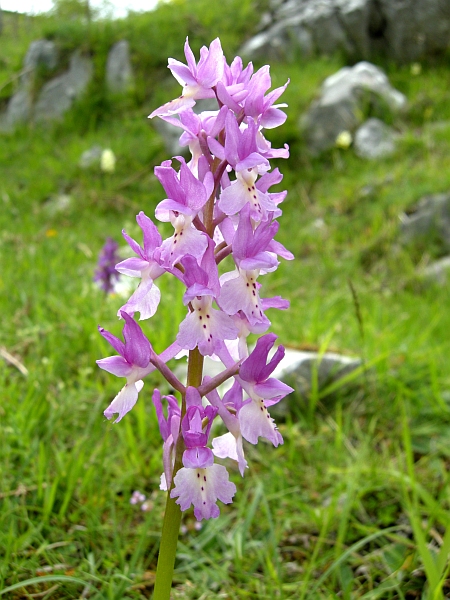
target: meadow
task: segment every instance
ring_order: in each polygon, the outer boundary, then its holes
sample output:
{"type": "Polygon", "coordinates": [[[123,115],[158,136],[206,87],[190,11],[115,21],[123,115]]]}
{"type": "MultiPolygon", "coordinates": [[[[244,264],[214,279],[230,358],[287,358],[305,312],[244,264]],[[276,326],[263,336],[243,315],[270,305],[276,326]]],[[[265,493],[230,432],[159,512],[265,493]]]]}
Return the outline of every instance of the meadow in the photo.
{"type": "MultiPolygon", "coordinates": [[[[263,444],[245,447],[250,467],[243,480],[237,470],[231,474],[238,489],[234,504],[221,507],[221,516],[197,527],[192,512],[184,514],[174,581],[173,599],[244,599],[422,599],[437,600],[450,596],[450,476],[449,286],[423,279],[420,271],[443,253],[433,239],[405,246],[399,240],[399,215],[426,194],[450,191],[450,100],[448,64],[441,60],[422,64],[421,73],[413,75],[409,65],[382,64],[393,85],[408,97],[408,110],[393,123],[400,135],[395,156],[375,161],[360,160],[351,149],[336,148],[317,159],[309,156],[297,124],[324,79],[346,63],[343,56],[271,64],[273,87],[292,79],[283,99],[289,104],[287,122],[272,139],[275,148],[288,141],[292,156],[278,165],[285,177],[279,189],[289,189],[277,238],[295,254],[296,261],[282,264],[265,289],[267,295],[281,295],[292,301],[290,311],[271,311],[272,329],[284,345],[299,349],[331,350],[362,358],[364,367],[331,389],[313,389],[308,399],[289,400],[291,411],[279,425],[285,444],[275,449],[263,444]]],[[[109,100],[98,82],[63,122],[48,126],[23,126],[0,139],[0,598],[43,598],[138,599],[151,598],[165,498],[158,485],[162,469],[160,436],[151,400],[151,387],[163,384],[156,375],[148,382],[135,408],[116,426],[102,415],[121,383],[96,367],[95,361],[112,353],[97,331],[98,323],[119,336],[122,328],[114,315],[124,299],[102,293],[92,281],[98,254],[108,235],[121,242],[121,229],[140,239],[135,216],[142,209],[150,216],[164,193],[152,170],[168,157],[162,140],[146,115],[176,94],[177,84],[155,85],[170,56],[182,59],[182,44],[188,32],[197,48],[220,33],[228,59],[258,24],[248,25],[253,8],[250,2],[223,1],[222,18],[202,0],[193,0],[189,7],[180,1],[176,17],[167,3],[150,15],[133,15],[125,21],[91,23],[89,44],[104,49],[129,31],[138,83],[132,97],[109,100]],[[80,155],[95,144],[112,149],[118,159],[114,174],[79,167],[80,155]],[[146,495],[145,511],[129,502],[134,489],[146,495]]],[[[7,20],[0,42],[0,105],[9,96],[29,42],[45,34],[60,42],[64,52],[82,40],[83,22],[40,18],[20,27],[17,37],[7,20]]],[[[162,306],[144,328],[156,351],[162,351],[174,338],[184,313],[179,289],[162,279],[162,306]]],[[[98,69],[104,65],[104,54],[98,53],[98,69]]]]}

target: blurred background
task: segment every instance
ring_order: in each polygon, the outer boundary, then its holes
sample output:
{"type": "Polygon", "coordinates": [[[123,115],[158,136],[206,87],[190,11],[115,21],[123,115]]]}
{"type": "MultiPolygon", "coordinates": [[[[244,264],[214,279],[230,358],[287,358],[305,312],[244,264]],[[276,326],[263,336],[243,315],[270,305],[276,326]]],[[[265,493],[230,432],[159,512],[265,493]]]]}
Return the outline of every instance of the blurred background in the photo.
{"type": "MultiPolygon", "coordinates": [[[[60,0],[49,4],[0,1],[0,567],[0,596],[7,598],[73,598],[114,599],[151,597],[165,497],[158,487],[162,469],[160,436],[150,398],[154,385],[169,392],[157,375],[148,378],[135,408],[116,426],[102,414],[123,383],[96,367],[95,361],[112,353],[96,329],[99,324],[120,337],[122,327],[115,315],[133,290],[133,281],[117,278],[110,266],[128,255],[121,229],[140,241],[135,215],[142,209],[149,217],[165,195],[152,170],[163,161],[180,153],[177,130],[146,118],[153,110],[181,93],[167,68],[168,56],[184,62],[183,47],[187,35],[195,55],[219,35],[229,64],[237,53],[257,68],[270,63],[273,88],[291,81],[280,101],[288,103],[286,124],[266,134],[275,148],[290,145],[290,159],[273,161],[285,176],[278,190],[288,189],[277,238],[296,256],[262,281],[265,296],[281,295],[292,302],[289,311],[269,311],[272,328],[288,351],[287,366],[281,376],[297,390],[273,409],[285,445],[245,447],[250,467],[244,478],[227,462],[238,491],[233,505],[221,506],[221,518],[198,525],[190,511],[184,514],[173,591],[173,599],[415,599],[449,597],[450,506],[449,479],[450,454],[449,293],[450,241],[450,8],[446,0],[221,0],[173,0],[152,4],[60,0]]],[[[142,327],[158,353],[174,340],[184,313],[179,286],[162,277],[162,301],[157,314],[142,327]]]]}

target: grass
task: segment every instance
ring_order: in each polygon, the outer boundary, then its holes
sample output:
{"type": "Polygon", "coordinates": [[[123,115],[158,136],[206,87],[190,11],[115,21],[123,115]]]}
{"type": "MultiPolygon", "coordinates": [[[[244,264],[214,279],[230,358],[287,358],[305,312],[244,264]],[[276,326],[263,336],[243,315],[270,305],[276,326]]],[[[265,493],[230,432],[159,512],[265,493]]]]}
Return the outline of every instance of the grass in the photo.
{"type": "MultiPolygon", "coordinates": [[[[403,248],[398,241],[398,215],[424,194],[450,190],[450,129],[445,66],[429,64],[413,79],[408,69],[385,65],[394,84],[406,93],[411,107],[395,125],[402,134],[395,157],[373,163],[360,160],[351,151],[336,150],[318,159],[308,158],[295,125],[323,79],[342,65],[340,58],[271,66],[275,86],[292,79],[285,97],[290,106],[288,123],[272,138],[275,146],[290,140],[292,157],[279,165],[289,191],[278,237],[297,257],[263,282],[266,295],[281,294],[291,300],[291,310],[269,315],[282,344],[361,355],[369,368],[345,386],[336,386],[331,395],[318,389],[308,404],[292,399],[290,415],[279,426],[286,443],[276,449],[266,446],[246,447],[250,468],[244,479],[232,471],[238,490],[234,505],[221,507],[221,517],[196,528],[192,513],[183,516],[173,599],[408,599],[448,597],[450,420],[449,371],[449,288],[422,282],[416,270],[440,256],[432,244],[403,248]]],[[[27,376],[5,360],[0,361],[0,594],[6,598],[56,598],[126,599],[151,597],[165,497],[158,489],[161,470],[161,442],[150,400],[152,386],[162,384],[157,376],[147,382],[139,402],[119,425],[112,425],[101,415],[121,383],[96,368],[95,360],[111,352],[95,328],[99,324],[119,335],[121,327],[114,316],[123,299],[104,296],[91,282],[98,253],[107,235],[120,239],[121,228],[138,237],[135,215],[142,209],[149,215],[163,196],[152,169],[167,157],[162,142],[145,117],[155,106],[132,107],[92,125],[85,104],[73,116],[51,128],[25,128],[2,138],[0,146],[0,260],[1,346],[27,368],[27,376]],[[117,157],[117,171],[109,177],[77,167],[80,154],[94,144],[112,148],[117,157]],[[147,494],[149,511],[129,504],[129,498],[135,488],[147,494]],[[59,212],[55,201],[62,193],[71,197],[70,205],[59,212]]],[[[144,329],[159,352],[175,337],[182,310],[179,291],[163,280],[163,301],[156,316],[144,329]]]]}

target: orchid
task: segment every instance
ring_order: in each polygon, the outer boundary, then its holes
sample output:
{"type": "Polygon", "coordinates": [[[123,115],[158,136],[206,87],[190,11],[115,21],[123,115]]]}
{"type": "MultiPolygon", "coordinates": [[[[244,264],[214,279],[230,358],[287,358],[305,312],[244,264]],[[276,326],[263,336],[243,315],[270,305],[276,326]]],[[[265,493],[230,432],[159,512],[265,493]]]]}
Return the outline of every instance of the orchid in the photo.
{"type": "Polygon", "coordinates": [[[142,245],[123,231],[124,237],[136,256],[116,264],[117,272],[140,279],[139,286],[117,313],[123,321],[123,341],[100,327],[100,332],[119,354],[96,361],[101,369],[126,379],[126,383],[104,412],[107,420],[117,415],[116,424],[133,408],[142,392],[145,378],[157,369],[175,392],[165,396],[156,388],[151,395],[162,440],[162,471],[160,488],[169,492],[154,595],[154,600],[168,600],[176,548],[176,535],[166,533],[179,529],[182,512],[192,507],[197,520],[218,518],[222,505],[230,504],[237,491],[225,465],[216,461],[227,459],[235,462],[242,477],[249,467],[245,455],[245,444],[256,444],[261,436],[275,446],[284,442],[269,409],[293,389],[271,376],[284,355],[283,345],[273,351],[277,336],[267,331],[271,323],[265,312],[269,309],[287,309],[290,302],[280,297],[267,297],[263,282],[266,276],[276,270],[281,259],[290,260],[295,257],[275,238],[279,229],[280,205],[285,199],[287,191],[269,191],[282,181],[282,174],[270,164],[271,158],[288,158],[288,146],[275,150],[264,136],[264,131],[282,124],[286,116],[277,102],[288,83],[272,91],[268,66],[254,72],[251,62],[245,68],[240,57],[227,64],[220,42],[217,38],[207,47],[201,48],[198,63],[186,39],[184,50],[186,63],[170,58],[168,67],[182,87],[182,95],[153,111],[150,117],[158,117],[181,129],[180,144],[188,147],[193,157],[188,161],[178,155],[155,168],[155,175],[164,190],[155,210],[155,219],[173,226],[173,233],[163,240],[153,220],[141,211],[136,218],[143,235],[142,245]],[[186,310],[173,343],[158,355],[133,316],[138,312],[142,323],[155,316],[162,294],[154,282],[163,275],[175,277],[184,287],[182,302],[186,310]],[[188,377],[184,385],[168,364],[172,358],[188,353],[188,377]],[[224,367],[214,378],[203,374],[203,359],[209,355],[224,367]],[[198,114],[192,110],[197,100],[205,98],[217,99],[217,109],[198,114]],[[248,343],[250,334],[260,336],[254,348],[248,343]],[[220,386],[229,380],[232,386],[223,394],[220,386]],[[221,422],[225,430],[215,433],[221,422]]]}
{"type": "Polygon", "coordinates": [[[115,266],[117,262],[118,258],[117,252],[118,248],[117,242],[110,237],[108,237],[100,253],[98,261],[98,266],[93,279],[105,293],[110,293],[114,292],[115,286],[119,277],[119,273],[115,266]]]}

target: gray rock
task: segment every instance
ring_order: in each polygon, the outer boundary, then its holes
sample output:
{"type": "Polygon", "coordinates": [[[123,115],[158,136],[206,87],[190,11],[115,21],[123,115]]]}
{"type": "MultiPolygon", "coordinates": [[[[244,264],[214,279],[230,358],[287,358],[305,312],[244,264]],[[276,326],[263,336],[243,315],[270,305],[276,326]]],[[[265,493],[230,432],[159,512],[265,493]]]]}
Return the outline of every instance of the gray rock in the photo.
{"type": "Polygon", "coordinates": [[[432,238],[434,242],[441,244],[443,248],[450,250],[450,193],[445,193],[426,196],[422,198],[412,210],[400,216],[401,226],[401,238],[404,243],[414,243],[427,238],[432,238]]]}
{"type": "Polygon", "coordinates": [[[20,75],[18,89],[9,100],[6,112],[2,116],[0,129],[4,131],[12,130],[16,124],[29,121],[32,115],[32,89],[37,68],[43,66],[50,70],[57,66],[58,56],[57,48],[53,42],[43,39],[31,43],[25,57],[22,71],[20,75]]]}
{"type": "Polygon", "coordinates": [[[357,129],[354,138],[354,146],[356,154],[362,158],[369,159],[376,159],[388,156],[395,151],[395,134],[394,130],[378,119],[374,118],[370,118],[357,129]]]}
{"type": "Polygon", "coordinates": [[[62,193],[57,195],[50,197],[44,205],[44,209],[48,215],[53,217],[58,214],[68,212],[72,205],[72,197],[67,194],[62,193]]]}
{"type": "Polygon", "coordinates": [[[323,391],[327,386],[351,373],[362,366],[362,359],[355,357],[350,357],[335,353],[327,352],[320,356],[318,352],[300,351],[286,348],[286,356],[271,375],[294,388],[294,392],[280,402],[269,409],[271,415],[275,418],[281,418],[290,412],[295,413],[299,400],[305,402],[309,397],[313,384],[313,378],[317,377],[317,387],[319,392],[323,391]]]}
{"type": "Polygon", "coordinates": [[[353,132],[362,121],[364,117],[364,108],[369,101],[372,105],[378,103],[394,113],[406,107],[406,97],[392,87],[383,71],[371,63],[363,61],[352,67],[345,67],[326,79],[322,86],[320,97],[311,106],[307,114],[302,118],[301,125],[305,131],[309,149],[313,154],[317,154],[334,146],[338,135],[343,131],[353,132]]]}
{"type": "Polygon", "coordinates": [[[432,281],[440,285],[446,285],[450,280],[450,256],[446,256],[430,264],[423,270],[422,275],[425,279],[432,281]]]}
{"type": "Polygon", "coordinates": [[[44,39],[33,41],[30,45],[24,60],[24,70],[31,71],[40,66],[43,66],[50,70],[54,69],[57,65],[58,59],[58,52],[54,42],[44,39]]]}
{"type": "Polygon", "coordinates": [[[383,36],[386,44],[389,49],[389,55],[395,60],[403,63],[418,60],[423,57],[449,48],[450,36],[450,3],[446,0],[379,0],[380,11],[384,16],[386,25],[383,36]]]}
{"type": "Polygon", "coordinates": [[[102,152],[103,151],[102,147],[98,145],[94,145],[89,149],[83,152],[78,163],[81,168],[86,169],[92,167],[96,167],[100,168],[100,164],[102,152]]]}
{"type": "Polygon", "coordinates": [[[2,130],[11,130],[16,124],[28,121],[32,113],[32,97],[30,89],[28,85],[22,85],[10,99],[2,122],[2,130]]]}
{"type": "Polygon", "coordinates": [[[270,62],[278,60],[292,60],[298,54],[304,57],[308,57],[312,55],[314,48],[312,34],[305,27],[298,25],[294,22],[285,23],[283,22],[276,25],[268,31],[262,32],[258,34],[246,42],[240,52],[245,56],[249,56],[253,59],[266,60],[270,62]]]}
{"type": "Polygon", "coordinates": [[[338,0],[337,5],[338,10],[337,12],[338,18],[348,39],[348,47],[351,48],[350,53],[359,58],[368,58],[370,55],[370,39],[369,35],[370,7],[367,0],[338,0]]]}
{"type": "Polygon", "coordinates": [[[260,25],[261,31],[244,45],[241,52],[252,58],[292,57],[300,46],[295,31],[307,30],[313,42],[313,52],[328,54],[337,50],[343,50],[354,60],[369,59],[381,54],[402,63],[418,60],[426,56],[446,52],[450,42],[450,2],[446,0],[289,0],[282,2],[275,0],[269,3],[269,11],[265,13],[260,25]]]}
{"type": "Polygon", "coordinates": [[[353,50],[352,46],[339,18],[334,2],[327,0],[314,0],[305,6],[303,17],[303,22],[304,26],[312,35],[315,51],[319,54],[331,55],[337,50],[341,49],[350,54],[353,50]]]}
{"type": "Polygon", "coordinates": [[[109,90],[114,93],[124,93],[130,90],[133,85],[133,73],[130,59],[129,44],[127,40],[122,40],[113,45],[108,55],[106,67],[106,83],[109,90]]]}
{"type": "Polygon", "coordinates": [[[34,111],[34,117],[36,121],[47,121],[60,119],[71,107],[74,101],[82,96],[92,78],[93,72],[93,67],[91,59],[82,56],[79,52],[75,52],[70,59],[69,71],[47,82],[42,88],[37,100],[34,111]]]}

